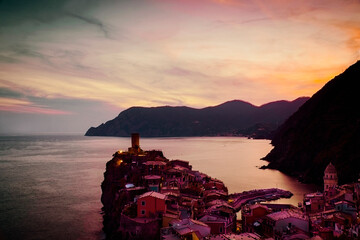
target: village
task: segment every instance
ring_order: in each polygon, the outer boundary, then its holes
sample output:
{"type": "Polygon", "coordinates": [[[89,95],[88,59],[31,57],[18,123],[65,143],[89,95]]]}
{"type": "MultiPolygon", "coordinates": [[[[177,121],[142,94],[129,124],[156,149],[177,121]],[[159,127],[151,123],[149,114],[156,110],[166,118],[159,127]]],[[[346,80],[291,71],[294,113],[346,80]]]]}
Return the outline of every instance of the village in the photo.
{"type": "Polygon", "coordinates": [[[254,190],[230,195],[227,188],[223,182],[198,171],[193,170],[189,162],[181,160],[169,160],[164,157],[162,152],[157,150],[143,151],[140,147],[139,140],[139,134],[132,134],[132,146],[126,151],[119,151],[114,154],[112,160],[108,162],[102,185],[102,197],[104,216],[104,230],[111,239],[157,239],[172,240],[185,239],[189,240],[204,239],[218,240],[223,239],[282,239],[286,240],[295,239],[358,239],[359,229],[358,207],[359,203],[360,183],[356,183],[339,186],[335,167],[330,163],[324,171],[324,191],[306,194],[302,203],[297,206],[286,204],[269,203],[270,201],[282,198],[290,198],[292,193],[277,188],[254,190]],[[241,219],[237,218],[237,212],[241,213],[241,219]]]}

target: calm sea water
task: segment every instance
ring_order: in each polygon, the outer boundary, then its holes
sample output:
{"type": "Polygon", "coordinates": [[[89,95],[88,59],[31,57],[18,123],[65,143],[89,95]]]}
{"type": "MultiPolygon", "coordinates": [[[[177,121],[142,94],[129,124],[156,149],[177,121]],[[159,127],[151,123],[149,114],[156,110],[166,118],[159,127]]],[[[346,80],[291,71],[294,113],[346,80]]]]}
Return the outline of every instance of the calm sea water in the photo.
{"type": "MultiPolygon", "coordinates": [[[[100,185],[102,181],[106,163],[116,150],[126,150],[130,145],[130,138],[94,137],[68,136],[22,136],[0,137],[0,239],[103,239],[104,235],[101,230],[102,226],[101,205],[100,199],[101,193],[100,185]]],[[[261,170],[257,168],[266,163],[259,159],[266,155],[272,148],[268,140],[250,140],[245,138],[227,137],[202,137],[200,138],[163,138],[141,139],[140,144],[143,150],[157,149],[162,150],[167,158],[187,160],[193,165],[193,169],[200,171],[224,181],[230,192],[239,192],[252,189],[276,187],[291,191],[295,194],[291,199],[278,201],[295,204],[301,201],[304,193],[313,191],[315,187],[302,184],[291,178],[275,170],[261,170]]]]}

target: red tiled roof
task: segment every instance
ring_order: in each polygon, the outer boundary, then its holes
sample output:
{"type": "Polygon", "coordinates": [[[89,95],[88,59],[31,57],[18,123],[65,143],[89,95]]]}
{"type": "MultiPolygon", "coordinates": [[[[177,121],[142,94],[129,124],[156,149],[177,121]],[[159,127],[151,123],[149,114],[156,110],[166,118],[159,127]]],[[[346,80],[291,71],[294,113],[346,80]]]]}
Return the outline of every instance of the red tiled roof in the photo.
{"type": "Polygon", "coordinates": [[[168,197],[165,195],[157,192],[151,191],[149,192],[147,192],[139,196],[139,199],[150,196],[153,197],[160,199],[164,199],[164,200],[168,197]]]}
{"type": "Polygon", "coordinates": [[[304,220],[308,219],[307,218],[306,216],[300,213],[290,210],[285,210],[283,211],[275,212],[267,215],[267,217],[275,221],[282,220],[280,219],[292,218],[296,218],[304,220]]]}
{"type": "Polygon", "coordinates": [[[142,163],[145,165],[159,165],[163,166],[167,164],[166,163],[161,161],[149,161],[142,163]]]}
{"type": "Polygon", "coordinates": [[[149,180],[157,179],[161,179],[161,176],[157,175],[148,175],[144,176],[144,179],[149,180]]]}

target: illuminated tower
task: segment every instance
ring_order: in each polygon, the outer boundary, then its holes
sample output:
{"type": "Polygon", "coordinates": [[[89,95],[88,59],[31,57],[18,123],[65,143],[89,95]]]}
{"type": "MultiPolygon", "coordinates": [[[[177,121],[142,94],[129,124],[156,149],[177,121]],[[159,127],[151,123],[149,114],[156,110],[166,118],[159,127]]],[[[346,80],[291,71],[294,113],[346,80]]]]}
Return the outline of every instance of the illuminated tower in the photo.
{"type": "Polygon", "coordinates": [[[139,133],[133,133],[131,134],[132,144],[132,148],[134,149],[138,149],[140,148],[139,141],[139,133]]]}
{"type": "Polygon", "coordinates": [[[139,142],[140,138],[139,133],[132,133],[131,136],[131,140],[132,146],[130,147],[128,151],[131,153],[136,154],[140,153],[143,150],[141,150],[139,142]]]}
{"type": "Polygon", "coordinates": [[[328,192],[336,186],[338,185],[338,180],[337,173],[336,169],[332,163],[329,163],[324,172],[324,178],[323,176],[324,182],[324,191],[325,193],[328,192]]]}

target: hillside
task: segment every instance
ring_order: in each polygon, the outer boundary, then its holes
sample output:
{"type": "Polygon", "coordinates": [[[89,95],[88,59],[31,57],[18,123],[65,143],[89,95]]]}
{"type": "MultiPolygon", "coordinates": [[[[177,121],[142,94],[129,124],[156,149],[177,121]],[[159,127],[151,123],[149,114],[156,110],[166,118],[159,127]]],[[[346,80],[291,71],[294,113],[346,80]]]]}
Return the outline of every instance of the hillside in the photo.
{"type": "Polygon", "coordinates": [[[360,60],[344,72],[330,81],[312,97],[277,130],[272,141],[274,148],[264,159],[270,162],[268,166],[270,168],[278,169],[284,172],[298,177],[306,182],[322,183],[323,172],[328,163],[332,162],[337,169],[340,183],[350,182],[358,179],[360,170],[360,100],[359,96],[360,84],[360,60]]]}
{"type": "Polygon", "coordinates": [[[258,107],[246,102],[238,100],[230,101],[216,106],[197,109],[186,107],[172,107],[168,106],[147,108],[143,107],[132,107],[122,112],[115,118],[97,127],[92,127],[86,132],[85,136],[120,136],[124,137],[128,136],[133,132],[138,132],[144,137],[169,137],[192,136],[216,136],[220,135],[243,136],[249,136],[255,138],[270,138],[272,132],[303,104],[309,98],[303,97],[295,100],[291,102],[287,101],[279,101],[266,104],[258,107]]]}

